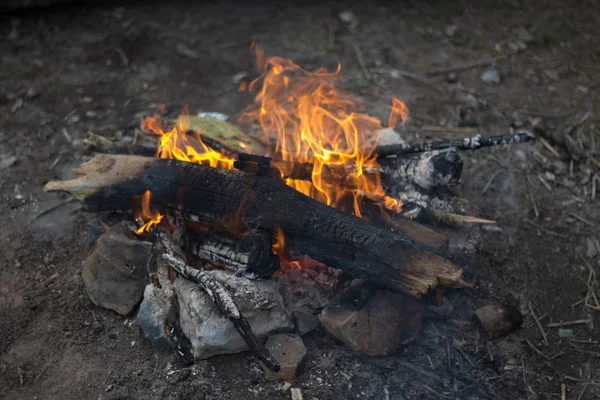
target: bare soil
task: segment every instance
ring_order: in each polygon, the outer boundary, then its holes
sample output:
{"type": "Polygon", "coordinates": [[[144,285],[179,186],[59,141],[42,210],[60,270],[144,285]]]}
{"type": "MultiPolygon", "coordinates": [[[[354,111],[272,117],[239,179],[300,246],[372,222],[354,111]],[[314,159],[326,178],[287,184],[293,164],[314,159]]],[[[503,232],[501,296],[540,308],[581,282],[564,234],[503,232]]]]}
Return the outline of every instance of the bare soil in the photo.
{"type": "MultiPolygon", "coordinates": [[[[261,44],[266,54],[290,58],[308,69],[341,64],[347,88],[363,96],[372,115],[386,119],[393,94],[406,101],[412,113],[403,135],[416,140],[415,130],[424,125],[458,127],[461,107],[473,105],[472,115],[483,132],[504,133],[512,123],[527,125],[533,117],[542,117],[549,129],[561,129],[571,118],[590,113],[578,132],[600,143],[597,127],[599,97],[600,15],[594,1],[451,1],[363,2],[355,5],[317,4],[203,4],[170,1],[157,4],[132,3],[101,6],[77,4],[0,16],[0,397],[7,399],[290,399],[279,383],[265,382],[251,354],[215,357],[190,367],[179,366],[171,353],[154,351],[143,338],[135,321],[94,306],[87,297],[79,271],[87,252],[87,230],[95,216],[86,214],[75,201],[41,190],[48,180],[69,177],[71,167],[81,160],[81,142],[88,131],[110,136],[133,135],[143,115],[151,114],[163,102],[174,116],[187,103],[192,111],[217,111],[233,115],[253,100],[251,95],[238,92],[232,78],[243,71],[255,77],[254,54],[248,50],[252,38],[261,44]],[[428,75],[433,70],[499,57],[494,63],[502,78],[499,85],[485,84],[480,77],[486,65],[456,72],[459,83],[448,83],[448,74],[428,75]],[[352,9],[357,24],[352,30],[338,19],[338,12],[352,9]],[[372,81],[367,81],[354,47],[360,49],[372,81]]],[[[293,384],[308,399],[544,399],[561,399],[561,384],[566,388],[564,399],[600,399],[600,334],[597,326],[599,313],[582,302],[595,284],[599,258],[587,242],[598,237],[600,220],[598,200],[592,200],[590,174],[599,169],[590,161],[559,161],[538,141],[535,145],[488,149],[463,154],[466,163],[459,193],[480,207],[482,217],[497,220],[502,232],[477,230],[481,243],[476,264],[477,288],[447,294],[454,308],[450,316],[429,319],[419,341],[389,358],[369,358],[352,352],[319,329],[304,337],[310,354],[306,370],[293,384]],[[512,304],[525,313],[524,327],[505,337],[487,341],[472,322],[474,308],[496,301],[512,304]],[[562,339],[548,323],[589,318],[589,324],[571,326],[572,337],[562,339]],[[544,346],[539,328],[528,311],[530,301],[547,334],[549,344],[544,346]],[[440,377],[443,383],[405,367],[402,360],[440,377]],[[540,350],[535,352],[524,339],[540,350]]],[[[424,134],[429,139],[471,136],[460,131],[424,134]]]]}

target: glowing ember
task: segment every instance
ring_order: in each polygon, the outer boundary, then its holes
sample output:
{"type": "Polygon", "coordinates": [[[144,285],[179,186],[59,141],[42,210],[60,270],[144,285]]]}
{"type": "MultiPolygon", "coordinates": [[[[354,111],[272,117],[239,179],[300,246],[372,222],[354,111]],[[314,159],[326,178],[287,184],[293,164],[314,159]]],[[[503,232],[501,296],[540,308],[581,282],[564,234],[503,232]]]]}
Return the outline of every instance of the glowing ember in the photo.
{"type": "Polygon", "coordinates": [[[144,225],[136,230],[136,234],[142,234],[148,232],[152,226],[159,224],[162,221],[163,217],[158,210],[152,211],[150,207],[151,193],[148,189],[141,197],[141,210],[139,214],[136,219],[139,222],[144,222],[144,225]]]}

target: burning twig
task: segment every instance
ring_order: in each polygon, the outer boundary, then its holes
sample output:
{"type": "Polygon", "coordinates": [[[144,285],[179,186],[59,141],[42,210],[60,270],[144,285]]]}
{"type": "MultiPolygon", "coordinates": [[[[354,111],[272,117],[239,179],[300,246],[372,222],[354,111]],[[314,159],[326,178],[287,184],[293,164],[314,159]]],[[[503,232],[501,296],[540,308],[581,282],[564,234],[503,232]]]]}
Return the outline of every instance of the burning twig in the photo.
{"type": "Polygon", "coordinates": [[[467,138],[455,140],[432,142],[411,143],[381,146],[377,147],[375,151],[380,157],[420,152],[453,148],[461,150],[469,150],[508,144],[524,143],[532,141],[536,138],[530,132],[524,131],[512,134],[500,135],[487,137],[483,137],[479,134],[471,138],[467,138]]]}
{"type": "Polygon", "coordinates": [[[189,280],[195,283],[210,296],[216,306],[234,325],[251,350],[266,367],[275,372],[279,371],[280,365],[256,337],[247,321],[243,316],[230,293],[225,288],[222,284],[203,272],[187,265],[177,248],[164,229],[158,228],[155,232],[157,239],[163,247],[164,252],[161,257],[167,261],[172,268],[184,278],[189,280]]]}

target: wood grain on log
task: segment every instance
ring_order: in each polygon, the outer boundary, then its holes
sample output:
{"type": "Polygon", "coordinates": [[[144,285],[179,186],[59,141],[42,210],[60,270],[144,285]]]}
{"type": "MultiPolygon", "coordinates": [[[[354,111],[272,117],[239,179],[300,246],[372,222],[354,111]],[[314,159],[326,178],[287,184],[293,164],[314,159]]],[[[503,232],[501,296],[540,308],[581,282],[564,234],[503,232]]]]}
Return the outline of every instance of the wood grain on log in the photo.
{"type": "Polygon", "coordinates": [[[471,286],[470,279],[461,268],[448,259],[432,252],[399,233],[377,228],[362,220],[320,203],[300,193],[276,179],[232,170],[219,169],[179,161],[132,156],[100,155],[73,171],[81,177],[73,180],[47,183],[45,190],[50,191],[66,191],[83,200],[90,211],[117,210],[131,210],[136,198],[148,190],[152,192],[151,204],[165,213],[179,214],[188,219],[209,224],[217,224],[234,231],[245,231],[259,228],[273,234],[280,228],[285,237],[286,247],[299,253],[304,254],[331,267],[341,269],[365,280],[421,298],[438,288],[471,286]]]}

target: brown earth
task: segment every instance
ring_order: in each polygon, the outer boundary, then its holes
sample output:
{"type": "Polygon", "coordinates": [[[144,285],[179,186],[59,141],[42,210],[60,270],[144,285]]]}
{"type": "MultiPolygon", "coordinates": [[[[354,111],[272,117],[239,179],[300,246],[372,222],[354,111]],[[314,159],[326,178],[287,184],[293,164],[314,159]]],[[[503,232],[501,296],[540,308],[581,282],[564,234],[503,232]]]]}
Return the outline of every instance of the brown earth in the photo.
{"type": "MultiPolygon", "coordinates": [[[[259,42],[267,54],[290,58],[309,69],[341,63],[347,88],[364,96],[370,113],[385,120],[392,95],[405,99],[412,113],[404,135],[414,140],[412,130],[424,125],[456,127],[460,121],[459,108],[472,103],[481,132],[505,132],[511,122],[528,124],[533,117],[542,116],[551,130],[590,112],[577,134],[598,144],[599,87],[600,13],[592,1],[473,2],[411,1],[349,5],[321,4],[206,4],[175,2],[103,6],[73,5],[0,16],[0,367],[0,398],[13,399],[271,399],[292,397],[280,384],[264,381],[254,358],[250,354],[216,357],[187,368],[178,365],[172,353],[156,353],[142,337],[135,321],[95,307],[87,298],[80,274],[90,221],[94,218],[64,197],[42,192],[45,181],[67,177],[72,166],[81,160],[80,144],[88,131],[106,135],[133,135],[142,115],[151,114],[163,102],[174,115],[187,103],[193,111],[218,111],[233,115],[253,100],[250,94],[240,94],[231,77],[243,71],[255,77],[254,56],[248,49],[251,38],[259,42]],[[431,70],[503,56],[494,63],[502,78],[499,85],[484,84],[479,76],[487,67],[472,67],[456,73],[459,84],[447,83],[447,74],[429,76],[431,70]],[[357,25],[349,30],[336,16],[342,10],[353,10],[357,25]],[[355,46],[361,49],[373,81],[368,83],[357,61],[355,46]],[[193,51],[177,51],[178,43],[193,51]],[[48,213],[39,215],[57,204],[61,206],[48,213]]],[[[463,155],[466,162],[460,194],[479,206],[483,217],[497,220],[503,232],[481,231],[476,289],[448,294],[454,308],[451,316],[427,322],[419,343],[408,346],[391,358],[368,358],[352,352],[319,329],[304,338],[310,355],[306,371],[294,384],[307,399],[436,399],[440,398],[481,399],[561,398],[561,382],[569,399],[600,399],[598,312],[580,302],[597,283],[594,275],[588,285],[589,268],[598,270],[599,261],[587,239],[598,238],[600,220],[598,200],[592,200],[590,174],[599,169],[593,162],[577,162],[559,161],[539,142],[531,146],[487,149],[463,155]],[[541,333],[528,313],[523,328],[503,338],[487,341],[470,321],[474,308],[496,300],[512,304],[526,312],[531,301],[543,326],[550,322],[590,319],[590,324],[572,326],[574,341],[559,337],[556,328],[547,329],[549,345],[543,347],[541,333]],[[407,361],[443,378],[443,384],[403,366],[399,361],[407,361]],[[548,360],[531,349],[524,337],[541,350],[548,360]],[[536,218],[532,197],[540,214],[536,218]]],[[[444,136],[463,137],[469,134],[458,132],[444,136]]]]}

